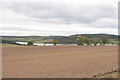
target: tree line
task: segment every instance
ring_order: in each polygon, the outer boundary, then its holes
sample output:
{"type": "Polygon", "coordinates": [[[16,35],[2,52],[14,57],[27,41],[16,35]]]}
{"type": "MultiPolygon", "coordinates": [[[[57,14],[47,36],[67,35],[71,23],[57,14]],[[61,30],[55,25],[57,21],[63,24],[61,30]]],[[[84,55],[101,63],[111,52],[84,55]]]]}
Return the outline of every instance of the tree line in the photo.
{"type": "Polygon", "coordinates": [[[110,41],[108,41],[106,36],[101,37],[101,39],[97,40],[91,40],[85,37],[81,36],[80,35],[77,39],[77,45],[85,45],[83,44],[89,45],[94,44],[96,47],[97,44],[102,45],[103,44],[104,45],[109,42],[110,41]]]}
{"type": "MultiPolygon", "coordinates": [[[[91,40],[85,37],[81,36],[79,36],[76,41],[77,43],[77,45],[86,45],[84,44],[89,45],[90,45],[94,44],[96,47],[97,44],[104,45],[109,42],[106,36],[101,37],[101,39],[97,40],[91,40]]],[[[58,42],[58,41],[54,39],[52,42],[55,46],[58,42]]]]}
{"type": "MultiPolygon", "coordinates": [[[[81,36],[79,36],[76,41],[77,45],[90,45],[94,44],[96,47],[97,44],[102,45],[104,45],[109,42],[106,36],[101,37],[101,39],[97,40],[91,40],[85,37],[81,36]]],[[[50,42],[54,44],[55,47],[58,42],[58,40],[54,39],[50,42]]],[[[32,42],[28,42],[27,46],[28,45],[33,45],[33,43],[32,42]]],[[[44,42],[44,44],[48,43],[46,42],[44,42]]],[[[46,45],[44,45],[44,46],[45,46],[46,45]]]]}

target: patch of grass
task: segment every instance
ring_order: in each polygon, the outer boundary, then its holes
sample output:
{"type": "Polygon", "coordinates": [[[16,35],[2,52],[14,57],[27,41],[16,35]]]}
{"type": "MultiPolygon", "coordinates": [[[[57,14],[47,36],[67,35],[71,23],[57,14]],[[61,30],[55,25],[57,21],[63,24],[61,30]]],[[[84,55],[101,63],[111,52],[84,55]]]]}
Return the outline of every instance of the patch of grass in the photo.
{"type": "Polygon", "coordinates": [[[94,78],[111,78],[116,75],[118,74],[116,73],[109,73],[109,74],[102,76],[98,76],[94,78]]]}
{"type": "Polygon", "coordinates": [[[110,43],[117,44],[119,44],[120,42],[120,41],[110,41],[110,43]]]}
{"type": "Polygon", "coordinates": [[[0,46],[18,46],[20,45],[8,44],[4,43],[0,43],[0,46]]]}

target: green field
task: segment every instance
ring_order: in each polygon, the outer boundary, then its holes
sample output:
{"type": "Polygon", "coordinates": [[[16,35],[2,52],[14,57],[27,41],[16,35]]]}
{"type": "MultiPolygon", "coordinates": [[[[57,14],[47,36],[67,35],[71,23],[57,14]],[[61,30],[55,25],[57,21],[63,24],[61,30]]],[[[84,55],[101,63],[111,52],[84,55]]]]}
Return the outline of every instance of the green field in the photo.
{"type": "Polygon", "coordinates": [[[0,46],[20,46],[18,45],[10,44],[4,43],[0,43],[0,46]]]}

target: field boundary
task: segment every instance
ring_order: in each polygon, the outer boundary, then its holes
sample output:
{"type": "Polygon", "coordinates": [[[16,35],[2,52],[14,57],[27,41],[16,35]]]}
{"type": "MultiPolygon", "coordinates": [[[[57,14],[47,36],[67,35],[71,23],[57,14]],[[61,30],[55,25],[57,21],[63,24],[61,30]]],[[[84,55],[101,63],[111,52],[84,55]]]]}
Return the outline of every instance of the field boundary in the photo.
{"type": "Polygon", "coordinates": [[[115,78],[117,77],[113,77],[117,75],[118,78],[118,70],[113,70],[109,72],[107,72],[103,74],[94,75],[94,78],[115,78]]]}

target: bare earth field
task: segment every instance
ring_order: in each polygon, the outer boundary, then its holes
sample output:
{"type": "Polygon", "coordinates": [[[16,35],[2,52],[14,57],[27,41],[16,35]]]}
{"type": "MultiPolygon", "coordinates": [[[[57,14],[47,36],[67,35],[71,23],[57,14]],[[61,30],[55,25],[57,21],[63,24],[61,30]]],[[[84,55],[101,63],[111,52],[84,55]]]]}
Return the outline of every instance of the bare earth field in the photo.
{"type": "Polygon", "coordinates": [[[3,78],[90,78],[95,76],[93,75],[105,74],[103,73],[109,72],[118,68],[118,47],[116,46],[75,46],[71,45],[73,46],[55,46],[57,47],[51,46],[43,46],[39,47],[35,46],[6,46],[2,47],[3,53],[2,51],[3,65],[2,63],[3,71],[3,75],[2,73],[3,78]]]}

